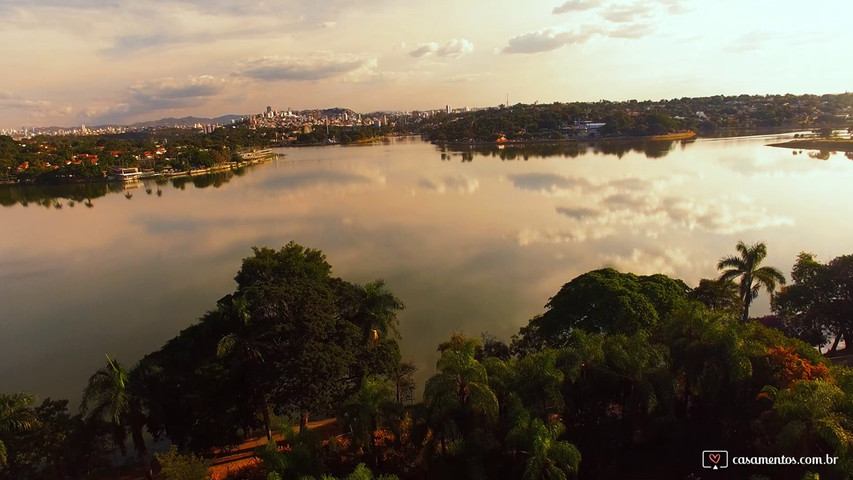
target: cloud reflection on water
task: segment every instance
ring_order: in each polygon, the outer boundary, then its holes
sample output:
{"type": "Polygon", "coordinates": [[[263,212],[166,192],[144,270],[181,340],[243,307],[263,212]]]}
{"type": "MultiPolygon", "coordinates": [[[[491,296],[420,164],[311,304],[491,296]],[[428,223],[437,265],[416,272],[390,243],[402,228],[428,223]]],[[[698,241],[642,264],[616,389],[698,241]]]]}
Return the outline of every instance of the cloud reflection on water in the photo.
{"type": "Polygon", "coordinates": [[[291,240],[323,250],[338,276],[361,283],[383,277],[408,306],[401,318],[404,354],[419,364],[423,381],[434,366],[436,345],[457,328],[475,335],[486,329],[506,338],[541,309],[562,284],[582,272],[608,265],[641,273],[665,272],[692,283],[715,274],[714,262],[738,241],[766,240],[771,250],[767,262],[787,271],[799,251],[808,249],[824,259],[851,252],[837,250],[853,233],[839,206],[853,202],[851,162],[822,162],[796,157],[797,167],[813,165],[803,176],[735,175],[725,158],[756,158],[755,169],[767,165],[782,169],[792,159],[788,152],[763,146],[762,142],[693,142],[680,149],[670,144],[667,157],[652,161],[630,147],[608,155],[599,146],[552,148],[553,156],[514,152],[530,162],[506,162],[507,153],[475,150],[476,162],[440,162],[440,148],[408,139],[389,146],[288,149],[286,158],[246,170],[243,177],[185,183],[183,191],[165,182],[162,197],[135,192],[131,200],[102,188],[95,208],[22,208],[17,201],[36,196],[17,190],[4,198],[0,221],[17,227],[0,237],[0,296],[10,320],[0,341],[0,376],[7,388],[75,398],[90,372],[99,366],[105,352],[115,353],[129,363],[159,346],[214,305],[215,300],[233,288],[233,276],[252,245],[279,247],[291,240]],[[66,362],[64,374],[34,378],[31,373],[55,362],[66,362]],[[26,359],[33,369],[21,369],[16,359],[26,359]]]}

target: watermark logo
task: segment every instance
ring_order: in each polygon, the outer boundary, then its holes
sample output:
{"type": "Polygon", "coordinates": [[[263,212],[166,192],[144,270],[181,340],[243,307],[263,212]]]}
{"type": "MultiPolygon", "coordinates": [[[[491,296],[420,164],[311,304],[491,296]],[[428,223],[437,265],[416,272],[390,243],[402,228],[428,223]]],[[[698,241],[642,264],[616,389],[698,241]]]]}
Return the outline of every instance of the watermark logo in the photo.
{"type": "Polygon", "coordinates": [[[728,451],[722,450],[704,450],[702,453],[702,464],[703,468],[718,470],[719,469],[724,469],[728,467],[728,451]]]}

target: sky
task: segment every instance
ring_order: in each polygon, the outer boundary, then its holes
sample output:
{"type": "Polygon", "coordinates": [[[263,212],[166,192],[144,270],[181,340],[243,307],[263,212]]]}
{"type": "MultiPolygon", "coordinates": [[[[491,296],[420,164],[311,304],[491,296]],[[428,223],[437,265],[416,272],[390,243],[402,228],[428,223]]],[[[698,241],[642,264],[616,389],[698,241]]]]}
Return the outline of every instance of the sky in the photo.
{"type": "Polygon", "coordinates": [[[268,104],[277,110],[346,107],[360,112],[494,106],[505,102],[516,103],[663,99],[724,94],[844,93],[853,82],[853,63],[846,60],[853,41],[853,2],[834,0],[791,1],[787,0],[509,0],[397,0],[253,1],[215,0],[0,0],[0,40],[3,68],[0,77],[0,128],[134,122],[169,117],[260,113],[268,104]]]}

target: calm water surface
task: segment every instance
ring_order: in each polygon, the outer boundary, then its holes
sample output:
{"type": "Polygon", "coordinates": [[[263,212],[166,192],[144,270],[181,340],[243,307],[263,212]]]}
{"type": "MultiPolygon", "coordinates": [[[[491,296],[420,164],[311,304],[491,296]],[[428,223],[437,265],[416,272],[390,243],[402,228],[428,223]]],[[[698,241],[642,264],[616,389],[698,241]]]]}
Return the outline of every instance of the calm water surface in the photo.
{"type": "MultiPolygon", "coordinates": [[[[737,240],[768,242],[768,262],[788,273],[799,251],[811,251],[824,261],[852,251],[853,162],[837,153],[824,160],[765,146],[780,135],[678,142],[447,151],[412,138],[369,146],[287,149],[283,158],[233,174],[165,182],[128,190],[100,185],[60,189],[5,187],[0,190],[0,391],[25,391],[77,401],[88,376],[104,363],[104,352],[132,364],[189,325],[236,286],[232,279],[253,245],[279,247],[292,240],[324,251],[338,276],[361,283],[382,277],[407,306],[400,319],[404,355],[418,364],[422,381],[433,369],[436,345],[456,330],[478,335],[485,330],[506,339],[536,314],[563,283],[584,272],[607,265],[641,274],[664,272],[695,285],[701,277],[714,277],[716,260],[733,252],[737,240]]],[[[753,314],[768,313],[767,296],[763,293],[753,314]]]]}

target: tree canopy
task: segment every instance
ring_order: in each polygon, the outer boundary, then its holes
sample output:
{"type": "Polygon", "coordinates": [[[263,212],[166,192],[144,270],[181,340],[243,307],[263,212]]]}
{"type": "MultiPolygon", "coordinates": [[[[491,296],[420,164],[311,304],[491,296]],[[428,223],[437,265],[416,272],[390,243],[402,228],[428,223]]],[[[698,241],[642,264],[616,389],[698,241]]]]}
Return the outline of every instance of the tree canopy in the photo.
{"type": "Polygon", "coordinates": [[[647,276],[639,276],[629,273],[620,273],[611,267],[586,273],[563,285],[559,292],[546,303],[546,312],[532,319],[513,341],[513,348],[517,351],[527,351],[535,345],[546,345],[552,347],[565,346],[572,329],[579,328],[589,332],[612,334],[633,334],[653,326],[678,306],[684,303],[690,290],[684,282],[659,274],[647,276]]]}
{"type": "Polygon", "coordinates": [[[782,318],[785,331],[816,346],[822,346],[831,341],[830,351],[834,353],[842,339],[849,342],[848,336],[853,330],[853,255],[839,256],[825,264],[818,262],[813,254],[801,253],[798,257],[791,274],[792,284],[785,287],[773,299],[773,310],[782,318]]]}

